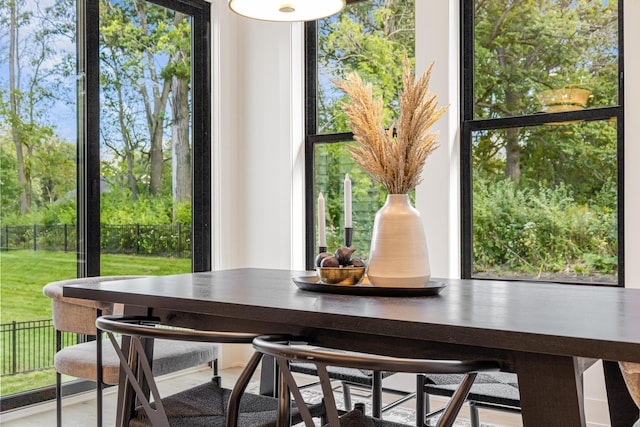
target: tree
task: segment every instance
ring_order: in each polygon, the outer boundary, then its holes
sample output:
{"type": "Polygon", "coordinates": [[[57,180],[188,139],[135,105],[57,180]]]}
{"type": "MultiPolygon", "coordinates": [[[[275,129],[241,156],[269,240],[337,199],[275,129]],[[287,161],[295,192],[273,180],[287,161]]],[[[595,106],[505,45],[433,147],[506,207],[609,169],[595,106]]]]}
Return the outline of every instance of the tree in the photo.
{"type": "MultiPolygon", "coordinates": [[[[374,0],[350,4],[341,15],[318,21],[318,134],[349,132],[348,120],[340,107],[345,95],[333,85],[332,80],[343,78],[347,73],[356,72],[365,80],[373,83],[375,94],[383,98],[385,107],[385,118],[389,124],[398,116],[398,94],[402,87],[402,59],[406,51],[410,58],[414,58],[415,22],[413,1],[393,0],[374,0]]],[[[358,248],[358,256],[366,257],[373,223],[374,213],[383,204],[386,193],[378,185],[374,184],[366,173],[359,168],[348,154],[344,144],[320,144],[315,151],[316,189],[323,191],[327,205],[328,246],[333,249],[342,245],[342,185],[344,174],[348,172],[353,182],[353,195],[354,247],[358,248]]]]}
{"type": "Polygon", "coordinates": [[[190,32],[190,23],[186,15],[176,12],[174,23],[175,29],[172,33],[171,43],[166,47],[171,55],[172,60],[163,71],[163,78],[172,80],[172,136],[171,140],[172,150],[172,194],[176,205],[191,201],[192,176],[190,134],[190,91],[189,87],[191,78],[190,47],[191,43],[190,32]]]}
{"type": "Polygon", "coordinates": [[[22,191],[18,181],[17,168],[17,161],[15,153],[15,146],[9,131],[4,129],[0,136],[0,195],[0,220],[4,221],[7,216],[20,211],[20,196],[22,191]]]}
{"type": "Polygon", "coordinates": [[[189,133],[190,127],[190,21],[186,15],[140,0],[115,4],[106,2],[102,10],[101,36],[102,40],[102,69],[103,92],[109,101],[102,113],[113,121],[103,121],[103,139],[116,155],[126,160],[128,180],[132,197],[137,198],[140,182],[148,186],[148,193],[158,196],[162,194],[164,164],[169,157],[174,164],[172,170],[173,192],[177,202],[190,201],[191,177],[191,159],[189,133]],[[164,146],[165,140],[170,140],[169,151],[164,146]],[[143,135],[138,129],[147,129],[147,134],[143,135]]]}
{"type": "MultiPolygon", "coordinates": [[[[610,105],[611,99],[616,99],[617,38],[617,3],[608,1],[566,0],[494,0],[475,2],[475,51],[474,90],[475,118],[491,118],[531,114],[543,109],[536,95],[547,89],[561,89],[567,86],[576,85],[592,90],[594,96],[589,105],[610,105]]],[[[479,158],[479,162],[490,161],[500,150],[504,150],[504,173],[516,183],[520,182],[522,160],[530,147],[523,143],[526,139],[527,129],[514,128],[505,130],[501,137],[482,140],[483,147],[477,154],[487,156],[479,158]]]]}
{"type": "Polygon", "coordinates": [[[37,197],[39,189],[34,188],[34,170],[40,157],[47,154],[48,143],[54,134],[50,112],[51,106],[62,99],[57,90],[66,78],[65,71],[69,58],[62,49],[56,48],[61,37],[68,37],[69,25],[59,27],[59,20],[65,13],[68,0],[62,0],[52,7],[40,8],[39,4],[28,4],[21,0],[9,0],[0,2],[0,12],[1,28],[8,31],[8,62],[9,74],[8,91],[1,91],[0,115],[6,117],[10,134],[15,148],[15,169],[20,190],[20,213],[25,216],[35,204],[43,204],[37,197]]]}
{"type": "Polygon", "coordinates": [[[410,59],[414,57],[415,20],[414,15],[414,0],[374,0],[351,4],[339,17],[320,21],[318,27],[318,45],[322,47],[318,52],[318,64],[320,77],[319,98],[319,125],[321,133],[344,132],[349,130],[346,119],[340,105],[343,95],[326,79],[339,79],[351,72],[357,72],[365,81],[372,82],[377,96],[382,96],[385,104],[385,115],[389,123],[398,115],[397,96],[402,86],[402,58],[406,51],[410,59]]]}
{"type": "Polygon", "coordinates": [[[23,215],[28,213],[31,207],[31,199],[32,195],[31,182],[29,170],[25,163],[25,145],[23,141],[23,134],[21,131],[21,98],[19,91],[20,83],[19,44],[20,43],[18,29],[21,24],[29,19],[29,14],[19,16],[18,9],[21,5],[15,0],[9,0],[8,4],[10,11],[10,31],[9,54],[9,85],[10,107],[10,122],[12,139],[16,149],[17,168],[18,176],[18,182],[22,190],[20,196],[20,208],[23,215]]]}

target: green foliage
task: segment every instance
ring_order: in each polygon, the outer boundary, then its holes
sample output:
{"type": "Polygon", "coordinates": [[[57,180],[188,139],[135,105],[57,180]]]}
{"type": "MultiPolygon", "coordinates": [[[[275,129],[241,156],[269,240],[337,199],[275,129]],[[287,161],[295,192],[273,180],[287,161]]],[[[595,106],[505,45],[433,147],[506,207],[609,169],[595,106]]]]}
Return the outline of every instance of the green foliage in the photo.
{"type": "Polygon", "coordinates": [[[384,203],[387,194],[382,187],[374,183],[365,172],[358,167],[348,153],[345,144],[326,144],[316,148],[316,198],[322,190],[326,204],[327,230],[327,245],[330,252],[344,245],[344,206],[343,202],[344,192],[343,183],[347,172],[352,182],[353,247],[357,249],[355,256],[367,259],[368,255],[375,214],[384,203]]]}
{"type": "Polygon", "coordinates": [[[617,229],[617,217],[612,209],[606,206],[589,205],[576,203],[570,190],[566,186],[529,188],[518,187],[509,179],[486,178],[477,172],[474,178],[473,252],[475,268],[479,270],[490,269],[508,270],[518,272],[557,272],[577,270],[584,271],[584,264],[590,267],[590,271],[608,274],[616,267],[611,261],[617,258],[617,234],[610,232],[617,229]]]}
{"type": "Polygon", "coordinates": [[[68,199],[44,208],[42,212],[42,219],[41,223],[46,225],[69,224],[75,224],[77,217],[77,207],[75,199],[68,199]]]}
{"type": "Polygon", "coordinates": [[[191,206],[191,202],[183,202],[175,204],[175,210],[174,215],[173,222],[179,224],[192,224],[191,206]]]}
{"type": "MultiPolygon", "coordinates": [[[[583,274],[613,274],[617,267],[617,154],[618,130],[616,121],[598,120],[474,132],[472,145],[474,176],[473,203],[473,236],[474,268],[478,270],[499,271],[507,275],[525,272],[534,276],[546,272],[577,272],[583,274]]],[[[586,108],[618,105],[618,51],[617,2],[572,0],[558,2],[553,0],[514,2],[507,0],[476,3],[474,38],[474,119],[485,119],[534,114],[546,110],[538,96],[543,90],[579,87],[592,92],[586,108]]]]}
{"type": "Polygon", "coordinates": [[[20,205],[19,201],[21,189],[17,177],[17,163],[15,149],[9,139],[0,134],[0,221],[4,222],[7,216],[20,211],[20,205]]]}
{"type": "MultiPolygon", "coordinates": [[[[330,81],[343,78],[347,73],[356,72],[364,79],[373,83],[375,95],[383,98],[385,119],[389,123],[398,117],[398,94],[402,87],[402,59],[406,51],[410,59],[414,57],[415,35],[414,1],[396,0],[387,1],[375,0],[368,2],[357,2],[351,4],[338,16],[318,21],[318,45],[323,47],[318,52],[320,83],[318,89],[318,121],[319,133],[350,132],[347,119],[340,106],[345,95],[330,81]]],[[[352,180],[353,218],[353,245],[357,250],[356,255],[367,260],[375,214],[385,202],[386,191],[371,181],[368,175],[357,166],[346,150],[345,143],[326,144],[316,147],[315,160],[315,198],[321,190],[326,200],[327,212],[327,243],[330,251],[344,245],[343,180],[347,172],[352,180]]]]}
{"type": "MultiPolygon", "coordinates": [[[[171,194],[171,187],[166,186],[164,176],[168,171],[171,178],[171,170],[162,165],[171,164],[171,128],[177,126],[188,126],[188,121],[178,123],[172,120],[172,109],[169,102],[176,78],[189,84],[191,73],[190,53],[191,45],[191,21],[188,16],[171,9],[140,0],[115,3],[107,1],[100,1],[101,27],[101,90],[102,118],[101,123],[102,143],[108,148],[104,166],[108,166],[113,179],[125,179],[131,191],[131,197],[135,200],[139,193],[151,192],[156,195],[171,194]]],[[[181,98],[184,106],[190,102],[187,94],[181,98]]]]}
{"type": "Polygon", "coordinates": [[[399,91],[402,87],[402,58],[406,51],[410,59],[414,57],[414,40],[415,36],[414,1],[396,0],[374,0],[350,4],[339,17],[320,20],[318,24],[318,44],[323,47],[318,52],[319,73],[322,77],[319,89],[319,127],[323,133],[348,132],[347,120],[340,105],[344,94],[324,79],[340,79],[350,72],[357,72],[366,81],[373,83],[374,95],[382,97],[385,107],[385,118],[388,124],[398,116],[399,110],[397,99],[399,91]]]}
{"type": "MultiPolygon", "coordinates": [[[[521,184],[525,187],[533,187],[541,183],[554,186],[566,185],[571,187],[573,197],[580,203],[589,203],[592,198],[602,194],[616,195],[610,192],[602,193],[601,190],[614,182],[617,172],[617,131],[615,122],[605,121],[594,121],[552,126],[538,127],[527,130],[527,150],[523,151],[521,162],[522,173],[521,184]]],[[[614,197],[607,206],[616,210],[616,202],[614,197]]]]}
{"type": "Polygon", "coordinates": [[[101,196],[101,222],[105,224],[117,225],[118,224],[172,224],[173,202],[170,196],[158,197],[147,195],[143,195],[135,202],[131,201],[128,190],[124,189],[119,192],[117,191],[103,192],[101,196]]]}
{"type": "Polygon", "coordinates": [[[534,113],[542,108],[535,95],[545,89],[557,89],[570,85],[579,85],[592,91],[594,95],[590,102],[591,106],[613,105],[617,103],[617,53],[614,48],[617,42],[617,2],[583,1],[559,1],[549,0],[514,2],[507,0],[496,0],[477,4],[475,21],[475,74],[476,118],[500,117],[534,113]]]}

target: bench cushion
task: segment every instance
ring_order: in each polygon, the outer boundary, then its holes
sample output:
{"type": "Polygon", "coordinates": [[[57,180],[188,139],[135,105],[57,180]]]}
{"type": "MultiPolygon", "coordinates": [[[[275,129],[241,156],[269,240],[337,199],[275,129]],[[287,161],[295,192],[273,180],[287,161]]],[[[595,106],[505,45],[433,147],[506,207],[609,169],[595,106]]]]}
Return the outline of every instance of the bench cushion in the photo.
{"type": "MultiPolygon", "coordinates": [[[[520,400],[519,391],[516,374],[503,372],[491,372],[487,373],[479,373],[472,387],[467,399],[468,401],[506,406],[514,408],[520,408],[520,400]]],[[[426,374],[425,392],[429,394],[451,396],[462,380],[463,376],[455,374],[426,374]]]]}
{"type": "MultiPolygon", "coordinates": [[[[226,423],[226,416],[231,390],[221,388],[216,382],[212,381],[161,399],[171,427],[194,427],[217,426],[224,427],[226,423]]],[[[275,426],[277,415],[278,402],[275,398],[249,393],[245,393],[240,400],[238,426],[245,427],[266,427],[275,426]]],[[[130,421],[129,427],[151,427],[150,421],[143,410],[139,409],[135,418],[130,421]]],[[[325,411],[322,404],[310,405],[311,416],[319,416],[325,411]]],[[[293,424],[302,421],[294,406],[291,411],[293,424]]]]}
{"type": "MultiPolygon", "coordinates": [[[[188,342],[180,342],[165,340],[154,340],[154,354],[153,371],[154,375],[162,375],[201,365],[217,359],[219,352],[219,344],[188,342]]],[[[54,366],[57,372],[78,378],[96,381],[96,341],[91,341],[64,348],[54,356],[54,366]]],[[[104,339],[102,347],[103,355],[103,383],[108,384],[118,384],[120,363],[116,353],[109,339],[104,339]]]]}
{"type": "MultiPolygon", "coordinates": [[[[345,381],[371,387],[373,382],[372,371],[362,369],[343,367],[338,367],[328,366],[327,370],[330,378],[334,380],[345,381]]],[[[317,372],[316,365],[312,363],[296,362],[292,362],[290,365],[290,370],[294,372],[317,376],[317,372]]],[[[393,374],[392,372],[382,372],[382,377],[385,378],[393,374]]]]}

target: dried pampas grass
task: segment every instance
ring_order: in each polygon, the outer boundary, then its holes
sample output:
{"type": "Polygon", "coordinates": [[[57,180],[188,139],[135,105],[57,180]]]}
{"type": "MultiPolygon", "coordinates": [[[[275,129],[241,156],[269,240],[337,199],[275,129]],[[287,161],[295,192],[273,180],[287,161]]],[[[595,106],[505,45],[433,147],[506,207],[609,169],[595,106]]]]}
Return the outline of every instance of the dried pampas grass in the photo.
{"type": "Polygon", "coordinates": [[[355,139],[359,144],[350,146],[350,154],[357,164],[370,175],[372,179],[383,185],[389,194],[406,194],[422,181],[421,174],[426,159],[438,146],[435,134],[429,133],[429,129],[446,111],[448,107],[437,108],[437,97],[429,92],[429,84],[433,62],[420,79],[416,81],[406,54],[403,63],[403,92],[399,95],[400,117],[387,131],[383,126],[383,99],[374,99],[372,93],[372,85],[364,83],[357,73],[350,74],[344,79],[335,84],[344,91],[351,100],[347,103],[343,103],[342,107],[350,120],[350,125],[355,139]],[[398,135],[394,137],[394,127],[398,135]]]}

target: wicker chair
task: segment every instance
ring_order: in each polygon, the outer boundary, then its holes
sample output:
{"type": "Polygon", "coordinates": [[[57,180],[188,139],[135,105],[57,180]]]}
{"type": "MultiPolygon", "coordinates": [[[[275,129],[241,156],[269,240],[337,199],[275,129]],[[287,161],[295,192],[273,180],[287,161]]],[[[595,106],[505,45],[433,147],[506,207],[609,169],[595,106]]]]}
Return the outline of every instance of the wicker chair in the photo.
{"type": "MultiPolygon", "coordinates": [[[[44,294],[52,299],[52,311],[53,321],[56,332],[56,353],[54,357],[56,376],[57,427],[62,426],[62,394],[61,375],[68,375],[73,377],[96,382],[97,402],[97,426],[102,427],[102,391],[106,386],[119,384],[119,359],[111,345],[103,340],[95,325],[96,318],[103,314],[111,314],[120,308],[114,304],[66,297],[63,296],[63,287],[68,285],[93,283],[138,277],[140,276],[106,276],[59,281],[47,284],[43,290],[44,294]],[[62,348],[62,332],[70,332],[98,338],[62,348]]],[[[189,343],[179,346],[169,342],[157,341],[154,348],[154,374],[161,375],[213,362],[214,366],[214,376],[219,347],[211,344],[189,343]]]]}
{"type": "MultiPolygon", "coordinates": [[[[344,406],[347,411],[351,411],[354,406],[352,403],[351,392],[352,388],[367,390],[371,391],[371,397],[372,415],[377,418],[382,418],[383,413],[415,397],[415,392],[409,392],[386,387],[383,387],[383,380],[394,374],[393,372],[386,372],[357,369],[353,368],[329,366],[327,369],[330,380],[339,381],[343,391],[344,406]],[[383,406],[382,399],[383,393],[392,394],[399,396],[399,398],[383,406]]],[[[313,363],[299,362],[291,362],[289,368],[291,372],[314,376],[318,375],[316,367],[313,363]]],[[[312,387],[320,383],[316,381],[298,388],[312,387]]]]}
{"type": "MultiPolygon", "coordinates": [[[[281,381],[287,385],[280,394],[279,425],[288,425],[289,393],[285,391],[288,387],[298,406],[300,414],[307,427],[313,426],[313,422],[306,409],[306,404],[303,399],[296,381],[289,369],[289,363],[303,361],[315,364],[323,392],[326,414],[329,427],[360,426],[394,426],[398,424],[369,417],[358,415],[354,410],[340,417],[336,405],[329,375],[327,371],[327,366],[348,367],[373,371],[436,373],[465,373],[462,385],[458,388],[438,421],[438,427],[448,427],[452,426],[479,371],[494,371],[499,369],[499,365],[491,361],[474,361],[470,362],[398,358],[342,351],[311,346],[307,344],[305,338],[276,336],[262,336],[253,339],[253,347],[258,353],[273,356],[281,373],[281,381]],[[351,421],[352,416],[355,420],[351,421]]],[[[230,406],[234,403],[234,396],[232,395],[230,406]]]]}
{"type": "MultiPolygon", "coordinates": [[[[516,374],[503,372],[483,372],[478,374],[473,385],[470,390],[466,400],[469,405],[471,427],[480,427],[479,408],[490,409],[514,413],[521,413],[519,389],[516,374]]],[[[464,375],[450,374],[419,374],[417,380],[417,391],[423,390],[423,394],[418,396],[416,408],[417,414],[423,414],[424,418],[416,424],[422,427],[430,417],[437,415],[440,411],[430,412],[429,395],[452,396],[464,379],[464,375]]]]}
{"type": "MultiPolygon", "coordinates": [[[[246,385],[259,364],[259,357],[253,356],[238,383],[245,384],[240,388],[234,388],[236,399],[232,405],[230,401],[232,391],[221,387],[220,378],[216,376],[212,381],[163,398],[156,385],[151,365],[146,355],[146,347],[149,340],[181,341],[207,343],[251,343],[255,335],[251,334],[167,328],[161,327],[158,319],[149,317],[102,316],[96,320],[96,326],[106,332],[120,360],[121,368],[126,376],[126,384],[122,402],[131,402],[134,395],[139,405],[130,409],[124,405],[118,409],[116,426],[143,427],[170,427],[239,426],[244,427],[275,426],[278,403],[276,398],[246,393],[246,385]],[[113,334],[120,334],[130,338],[130,343],[126,340],[118,341],[113,334]],[[235,411],[230,423],[227,418],[228,411],[235,411]]],[[[316,417],[322,417],[325,405],[319,404],[311,406],[311,413],[316,417]]],[[[299,412],[293,410],[293,421],[300,421],[299,412]]]]}

